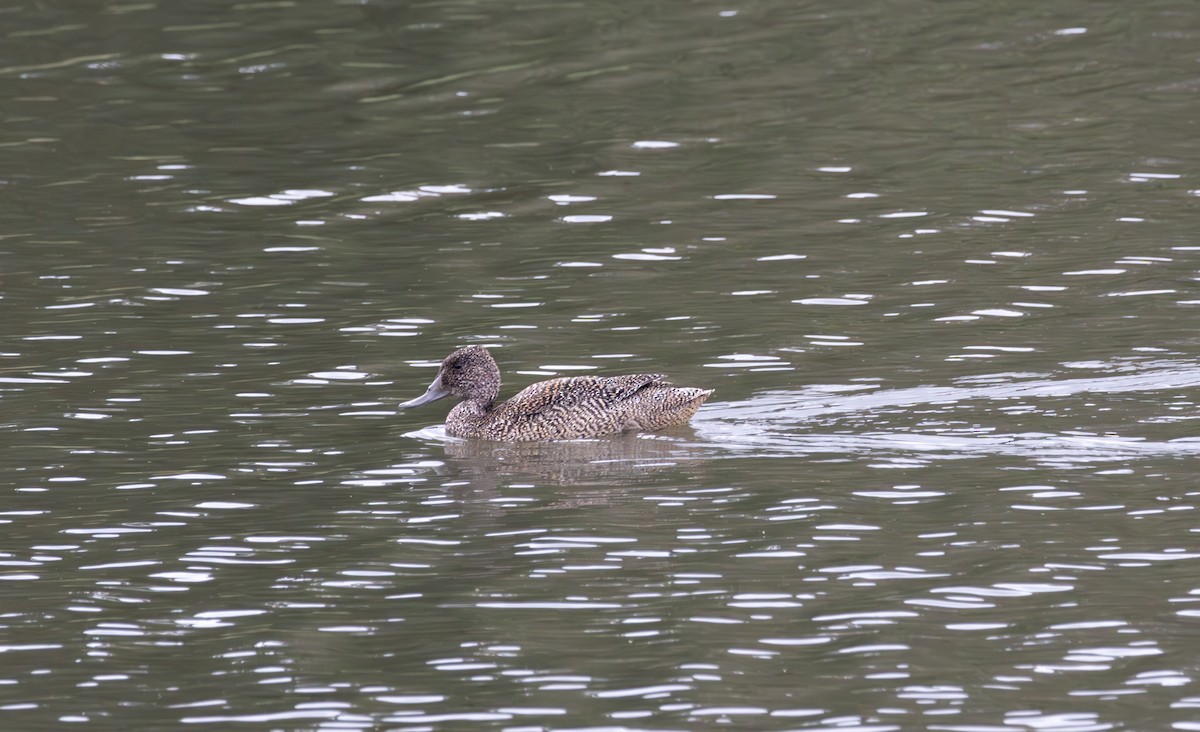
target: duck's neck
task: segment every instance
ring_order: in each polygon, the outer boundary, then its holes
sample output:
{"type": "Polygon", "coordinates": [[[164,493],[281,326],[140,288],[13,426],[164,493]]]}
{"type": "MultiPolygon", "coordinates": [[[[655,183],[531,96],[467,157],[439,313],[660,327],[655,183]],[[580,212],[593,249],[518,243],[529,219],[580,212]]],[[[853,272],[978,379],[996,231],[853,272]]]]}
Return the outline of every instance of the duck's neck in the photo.
{"type": "Polygon", "coordinates": [[[498,369],[493,369],[486,373],[463,394],[458,394],[464,397],[463,404],[473,403],[479,411],[488,412],[492,410],[498,398],[501,384],[500,375],[498,369]]]}
{"type": "Polygon", "coordinates": [[[493,364],[477,379],[465,393],[457,392],[455,396],[466,397],[453,408],[447,418],[447,424],[456,423],[459,433],[469,435],[481,433],[491,417],[498,397],[501,382],[499,371],[493,364]]]}
{"type": "Polygon", "coordinates": [[[475,425],[480,425],[486,422],[494,407],[494,401],[485,401],[481,399],[467,399],[462,401],[451,410],[448,421],[454,420],[464,424],[475,425]]]}

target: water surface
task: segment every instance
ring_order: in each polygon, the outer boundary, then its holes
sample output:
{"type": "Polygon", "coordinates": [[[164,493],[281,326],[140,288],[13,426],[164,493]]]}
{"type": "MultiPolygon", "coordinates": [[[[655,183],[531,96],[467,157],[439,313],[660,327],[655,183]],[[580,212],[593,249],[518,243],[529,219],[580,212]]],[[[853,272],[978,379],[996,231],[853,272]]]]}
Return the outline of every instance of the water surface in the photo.
{"type": "Polygon", "coordinates": [[[1177,2],[942,3],[635,3],[522,5],[463,3],[19,3],[3,11],[0,248],[2,464],[10,485],[1,508],[0,720],[7,729],[513,730],[1200,730],[1194,647],[1197,617],[1197,262],[1196,8],[1177,2]],[[502,445],[447,439],[443,404],[400,414],[395,404],[421,393],[443,355],[469,342],[490,346],[506,376],[505,394],[549,376],[652,371],[717,392],[688,429],[570,443],[502,445]]]}

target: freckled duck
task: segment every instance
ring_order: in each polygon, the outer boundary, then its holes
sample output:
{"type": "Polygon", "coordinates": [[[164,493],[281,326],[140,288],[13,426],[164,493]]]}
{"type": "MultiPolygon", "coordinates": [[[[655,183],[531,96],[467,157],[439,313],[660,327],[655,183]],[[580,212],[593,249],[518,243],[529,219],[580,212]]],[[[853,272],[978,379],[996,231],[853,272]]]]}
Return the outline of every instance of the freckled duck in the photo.
{"type": "Polygon", "coordinates": [[[532,384],[507,401],[497,404],[501,380],[499,368],[487,349],[475,344],[455,351],[445,358],[434,380],[424,395],[398,405],[403,409],[415,407],[449,396],[462,400],[450,412],[446,421],[446,432],[451,436],[506,441],[537,441],[590,438],[627,431],[655,431],[687,423],[713,390],[672,386],[660,374],[633,374],[610,377],[588,376],[557,378],[532,384]]]}

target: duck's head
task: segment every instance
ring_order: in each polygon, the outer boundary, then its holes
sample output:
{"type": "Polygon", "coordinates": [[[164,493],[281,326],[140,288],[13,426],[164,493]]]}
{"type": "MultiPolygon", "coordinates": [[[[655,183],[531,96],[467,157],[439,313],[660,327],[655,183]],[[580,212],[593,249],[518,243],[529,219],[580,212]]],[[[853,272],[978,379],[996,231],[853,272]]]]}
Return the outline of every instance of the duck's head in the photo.
{"type": "Polygon", "coordinates": [[[402,409],[417,407],[448,396],[453,396],[461,400],[477,400],[489,405],[495,401],[499,394],[500,380],[499,368],[487,349],[476,344],[455,351],[444,359],[435,378],[423,395],[397,405],[402,409]]]}

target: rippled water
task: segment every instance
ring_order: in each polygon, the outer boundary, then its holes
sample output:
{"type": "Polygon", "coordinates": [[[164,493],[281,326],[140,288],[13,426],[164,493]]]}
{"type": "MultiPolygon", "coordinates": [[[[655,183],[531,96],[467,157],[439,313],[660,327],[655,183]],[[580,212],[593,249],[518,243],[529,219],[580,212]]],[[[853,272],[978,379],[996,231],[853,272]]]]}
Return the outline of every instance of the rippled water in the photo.
{"type": "Polygon", "coordinates": [[[525,4],[462,3],[18,3],[1,12],[0,301],[6,315],[0,354],[0,469],[12,479],[0,512],[0,724],[4,729],[517,730],[1200,730],[1194,642],[1200,610],[1197,534],[1197,208],[1196,57],[1200,12],[1188,3],[693,3],[525,4]],[[717,393],[686,429],[581,442],[503,445],[446,438],[443,404],[398,414],[395,404],[421,393],[442,356],[466,342],[490,345],[506,376],[505,394],[548,376],[654,370],[717,393]]]}

